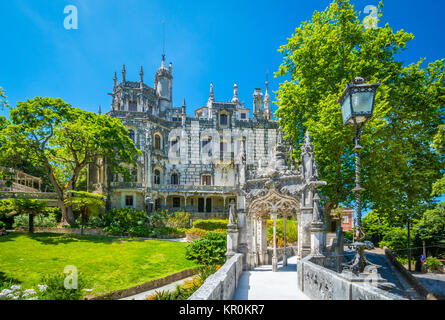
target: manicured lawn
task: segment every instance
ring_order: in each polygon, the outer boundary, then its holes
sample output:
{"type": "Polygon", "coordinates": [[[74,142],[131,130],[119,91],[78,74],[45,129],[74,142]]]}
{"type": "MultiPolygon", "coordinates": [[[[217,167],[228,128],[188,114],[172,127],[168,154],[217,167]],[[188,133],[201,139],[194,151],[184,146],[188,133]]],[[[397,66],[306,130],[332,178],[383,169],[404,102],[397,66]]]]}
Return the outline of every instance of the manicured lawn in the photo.
{"type": "Polygon", "coordinates": [[[181,243],[166,241],[134,239],[104,237],[100,236],[82,236],[51,234],[34,234],[15,233],[0,237],[0,274],[16,279],[21,282],[23,288],[36,287],[43,274],[62,273],[66,265],[72,265],[92,283],[93,291],[86,294],[101,294],[120,289],[128,288],[158,278],[196,266],[196,264],[185,259],[185,249],[186,243],[181,243]]]}

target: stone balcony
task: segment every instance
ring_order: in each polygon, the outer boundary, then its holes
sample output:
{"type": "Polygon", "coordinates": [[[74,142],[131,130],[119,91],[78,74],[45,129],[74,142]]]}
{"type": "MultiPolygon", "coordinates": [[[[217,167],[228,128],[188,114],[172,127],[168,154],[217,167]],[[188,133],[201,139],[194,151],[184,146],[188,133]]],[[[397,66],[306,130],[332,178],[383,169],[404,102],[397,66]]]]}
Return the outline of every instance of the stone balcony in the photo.
{"type": "MultiPolygon", "coordinates": [[[[153,185],[152,188],[147,188],[146,192],[147,191],[151,191],[172,192],[178,192],[201,193],[228,193],[235,192],[236,188],[232,186],[225,186],[203,185],[172,185],[153,185]]],[[[144,189],[143,184],[138,182],[111,182],[110,186],[114,189],[144,189]]]]}

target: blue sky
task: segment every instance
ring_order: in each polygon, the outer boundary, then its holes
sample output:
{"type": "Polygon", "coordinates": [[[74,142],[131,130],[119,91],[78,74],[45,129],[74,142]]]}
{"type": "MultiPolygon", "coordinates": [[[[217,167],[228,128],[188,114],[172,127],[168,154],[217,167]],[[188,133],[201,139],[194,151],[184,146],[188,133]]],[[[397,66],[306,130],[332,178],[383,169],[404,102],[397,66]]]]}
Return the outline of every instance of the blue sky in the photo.
{"type": "MultiPolygon", "coordinates": [[[[174,70],[174,106],[180,106],[185,96],[189,114],[207,102],[210,81],[214,83],[215,96],[217,100],[226,101],[231,99],[233,82],[238,83],[240,100],[245,101],[247,107],[251,108],[254,87],[263,88],[267,69],[270,73],[269,79],[271,92],[277,90],[280,78],[273,78],[272,74],[277,70],[283,57],[276,51],[302,22],[310,19],[314,10],[323,10],[331,1],[288,0],[262,1],[208,1],[131,0],[123,1],[107,0],[69,1],[38,0],[3,1],[0,5],[1,51],[0,85],[5,89],[10,104],[37,96],[59,97],[77,107],[96,112],[100,104],[104,112],[109,111],[111,99],[108,93],[112,91],[114,70],[121,79],[122,64],[126,64],[128,80],[138,80],[140,65],[144,66],[144,81],[152,87],[155,72],[160,66],[162,50],[162,21],[165,21],[167,63],[172,61],[174,70]],[[73,4],[78,7],[79,30],[66,30],[63,26],[65,5],[73,4]]],[[[414,34],[415,38],[401,57],[407,63],[416,61],[423,56],[430,62],[443,57],[444,48],[443,23],[444,1],[428,1],[386,0],[382,24],[388,22],[395,30],[403,29],[414,34]]],[[[363,11],[366,5],[378,5],[378,0],[352,1],[358,11],[363,11]]],[[[0,114],[7,115],[7,110],[0,110],[0,114]]]]}

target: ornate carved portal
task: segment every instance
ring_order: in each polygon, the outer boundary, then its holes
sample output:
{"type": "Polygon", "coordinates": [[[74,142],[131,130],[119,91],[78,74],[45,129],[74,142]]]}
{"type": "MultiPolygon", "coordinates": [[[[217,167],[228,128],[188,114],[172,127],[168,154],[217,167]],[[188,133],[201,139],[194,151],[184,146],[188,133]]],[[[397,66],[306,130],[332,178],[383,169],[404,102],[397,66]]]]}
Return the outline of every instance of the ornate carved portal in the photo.
{"type": "Polygon", "coordinates": [[[291,216],[296,217],[298,224],[298,237],[297,254],[300,259],[310,254],[322,257],[325,244],[325,228],[323,213],[319,203],[320,199],[318,195],[317,188],[327,183],[323,181],[318,181],[318,169],[315,161],[312,144],[308,133],[306,133],[304,144],[301,149],[301,166],[297,169],[292,165],[292,161],[286,151],[294,148],[290,145],[285,146],[281,135],[274,151],[274,156],[268,166],[263,169],[260,165],[257,170],[249,175],[249,179],[241,184],[241,191],[239,196],[244,198],[245,207],[238,209],[236,230],[232,227],[228,235],[228,242],[232,245],[228,252],[228,258],[235,252],[239,252],[245,255],[244,269],[250,269],[260,265],[269,264],[269,258],[267,250],[267,219],[273,218],[273,238],[272,261],[273,271],[278,271],[277,233],[276,229],[277,219],[282,216],[284,230],[283,266],[287,265],[286,242],[286,219],[291,216]],[[238,246],[232,246],[235,242],[238,246]]]}

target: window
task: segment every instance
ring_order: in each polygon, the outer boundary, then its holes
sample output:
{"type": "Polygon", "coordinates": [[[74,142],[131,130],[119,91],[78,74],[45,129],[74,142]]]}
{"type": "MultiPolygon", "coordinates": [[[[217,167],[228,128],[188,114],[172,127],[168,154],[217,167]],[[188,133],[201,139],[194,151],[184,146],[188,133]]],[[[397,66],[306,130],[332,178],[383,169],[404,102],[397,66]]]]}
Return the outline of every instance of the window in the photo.
{"type": "Polygon", "coordinates": [[[132,180],[132,182],[137,182],[138,180],[138,172],[137,168],[133,168],[131,172],[132,180]]]}
{"type": "Polygon", "coordinates": [[[148,108],[148,112],[149,114],[153,114],[153,110],[152,106],[149,106],[148,108]]]}
{"type": "Polygon", "coordinates": [[[246,119],[246,113],[241,113],[241,119],[246,119]]]}
{"type": "Polygon", "coordinates": [[[133,195],[128,195],[126,196],[125,197],[125,206],[128,207],[133,207],[134,200],[133,195]]]}
{"type": "Polygon", "coordinates": [[[179,177],[177,173],[173,173],[171,176],[171,184],[174,185],[178,185],[179,183],[179,177]]]}
{"type": "Polygon", "coordinates": [[[227,152],[227,143],[225,142],[220,142],[220,150],[221,154],[223,152],[227,152]]]}
{"type": "Polygon", "coordinates": [[[173,117],[172,120],[172,121],[177,122],[181,122],[182,119],[177,117],[173,117]]]}
{"type": "Polygon", "coordinates": [[[211,175],[202,175],[202,185],[211,185],[211,175]]]}
{"type": "Polygon", "coordinates": [[[137,102],[135,101],[129,101],[129,111],[137,111],[137,102]]]}
{"type": "Polygon", "coordinates": [[[211,137],[209,137],[202,140],[202,153],[206,154],[211,155],[212,151],[211,150],[211,137]]]}
{"type": "Polygon", "coordinates": [[[227,114],[220,114],[220,125],[227,125],[227,114]]]}
{"type": "Polygon", "coordinates": [[[178,197],[173,197],[173,207],[178,208],[180,207],[180,198],[178,197]]]}
{"type": "Polygon", "coordinates": [[[171,140],[171,151],[174,156],[179,157],[180,153],[179,144],[179,138],[173,138],[175,139],[171,140]]]}
{"type": "Polygon", "coordinates": [[[348,224],[349,222],[349,218],[346,214],[344,217],[343,215],[343,222],[344,224],[348,224]]]}
{"type": "Polygon", "coordinates": [[[135,140],[135,134],[133,130],[129,130],[129,136],[128,134],[129,138],[133,141],[134,144],[135,140]]]}
{"type": "Polygon", "coordinates": [[[161,138],[157,133],[154,138],[155,142],[154,140],[155,143],[154,143],[156,151],[157,150],[161,150],[161,138]]]}
{"type": "Polygon", "coordinates": [[[154,173],[154,184],[159,185],[160,183],[160,172],[159,170],[155,170],[154,173]]]}

